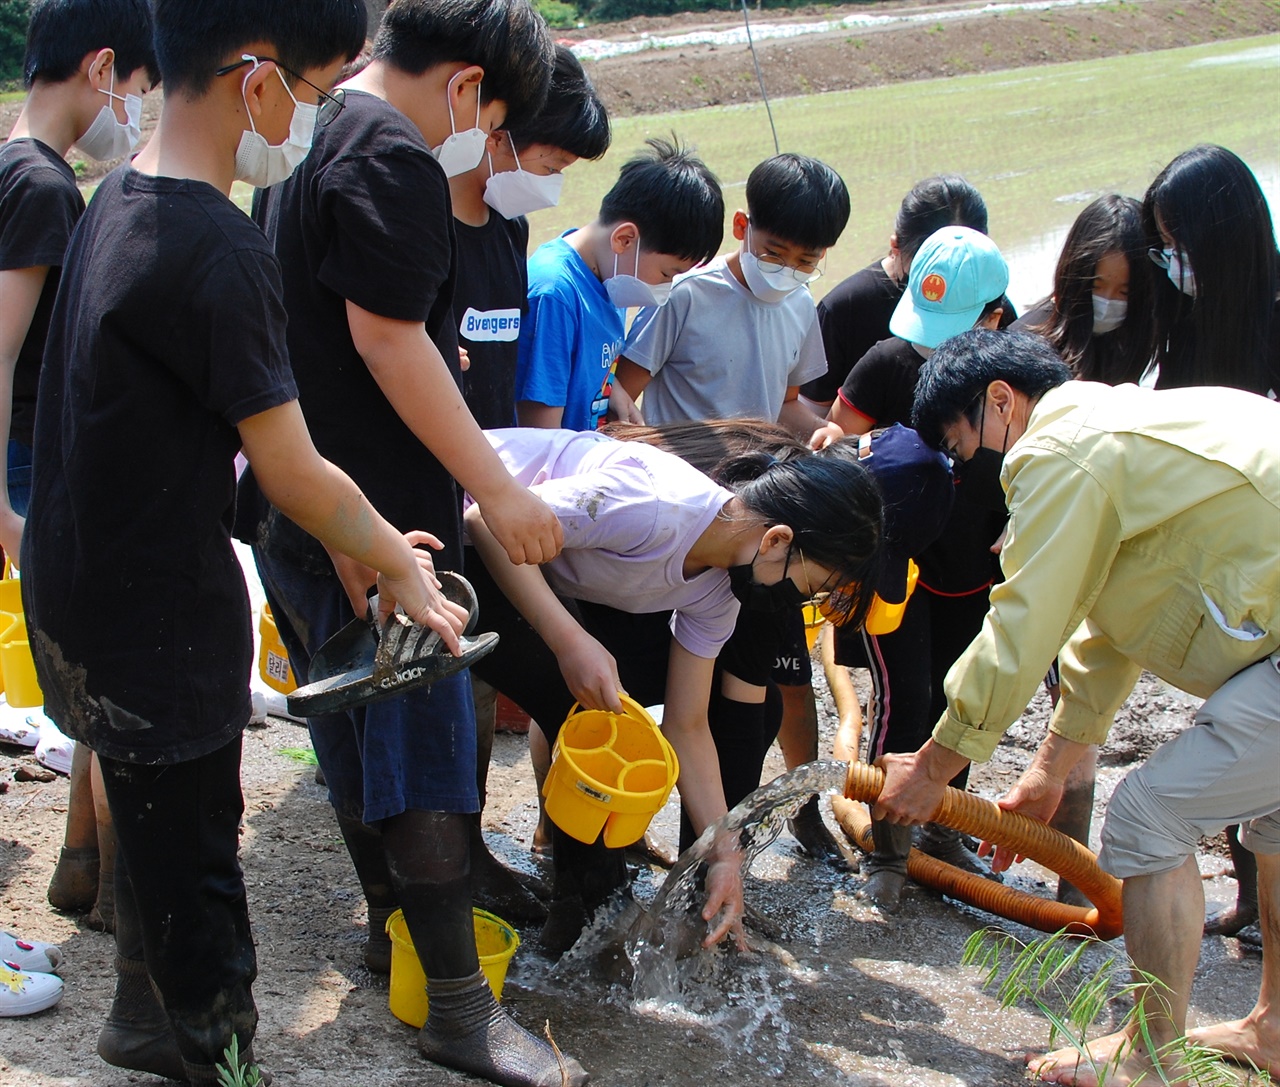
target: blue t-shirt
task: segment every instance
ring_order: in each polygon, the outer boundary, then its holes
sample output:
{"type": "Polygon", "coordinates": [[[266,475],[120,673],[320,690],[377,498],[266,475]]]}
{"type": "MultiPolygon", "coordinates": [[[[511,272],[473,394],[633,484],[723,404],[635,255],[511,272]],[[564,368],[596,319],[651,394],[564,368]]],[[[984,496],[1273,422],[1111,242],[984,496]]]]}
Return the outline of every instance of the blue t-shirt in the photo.
{"type": "Polygon", "coordinates": [[[564,409],[560,428],[581,431],[597,429],[606,414],[615,361],[621,355],[624,338],[624,312],[611,302],[604,286],[581,257],[561,236],[539,247],[528,260],[528,311],[520,328],[515,398],[564,409]]]}

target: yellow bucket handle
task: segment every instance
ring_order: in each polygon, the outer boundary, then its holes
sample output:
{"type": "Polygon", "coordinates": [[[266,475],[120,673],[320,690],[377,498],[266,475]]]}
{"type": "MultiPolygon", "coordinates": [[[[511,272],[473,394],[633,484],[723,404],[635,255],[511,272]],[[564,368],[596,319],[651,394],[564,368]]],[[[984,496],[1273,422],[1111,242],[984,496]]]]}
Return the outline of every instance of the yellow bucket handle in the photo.
{"type": "MultiPolygon", "coordinates": [[[[622,691],[618,691],[618,696],[623,706],[623,715],[632,716],[658,730],[657,723],[644,707],[622,691]]],[[[575,701],[567,716],[566,721],[573,716],[583,707],[575,701]]],[[[597,711],[601,712],[613,712],[611,711],[597,711]]]]}

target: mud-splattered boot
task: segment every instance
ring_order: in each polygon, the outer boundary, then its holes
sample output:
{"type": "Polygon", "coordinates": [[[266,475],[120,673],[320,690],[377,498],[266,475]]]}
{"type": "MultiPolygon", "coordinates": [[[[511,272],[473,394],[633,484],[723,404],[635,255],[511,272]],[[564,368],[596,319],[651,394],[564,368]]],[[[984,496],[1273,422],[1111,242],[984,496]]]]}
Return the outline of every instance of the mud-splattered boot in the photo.
{"type": "Polygon", "coordinates": [[[474,1075],[506,1087],[580,1087],[588,1081],[588,1075],[574,1058],[558,1055],[549,1044],[524,1030],[500,1008],[482,972],[478,971],[470,977],[428,980],[429,1016],[419,1035],[418,1046],[424,1056],[436,1063],[474,1075]]]}
{"type": "Polygon", "coordinates": [[[115,997],[97,1043],[98,1055],[112,1066],[178,1080],[185,1076],[183,1062],[167,1016],[155,994],[144,962],[117,956],[115,962],[117,978],[115,997]]]}
{"type": "Polygon", "coordinates": [[[966,838],[960,831],[935,823],[930,823],[920,828],[917,846],[922,852],[968,873],[979,875],[997,882],[1003,882],[998,874],[992,873],[989,867],[970,847],[966,838]]]}
{"type": "Polygon", "coordinates": [[[907,861],[912,842],[912,828],[883,821],[872,821],[874,851],[861,862],[861,873],[868,878],[857,893],[857,897],[871,902],[884,912],[893,913],[899,909],[907,878],[907,861]]]}

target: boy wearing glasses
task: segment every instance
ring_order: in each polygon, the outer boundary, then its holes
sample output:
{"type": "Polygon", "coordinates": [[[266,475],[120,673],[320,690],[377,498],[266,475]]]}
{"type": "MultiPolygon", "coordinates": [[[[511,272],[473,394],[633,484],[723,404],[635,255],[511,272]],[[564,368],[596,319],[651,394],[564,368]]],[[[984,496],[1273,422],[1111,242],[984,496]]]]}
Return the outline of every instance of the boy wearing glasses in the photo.
{"type": "MultiPolygon", "coordinates": [[[[317,129],[310,153],[290,180],[263,193],[254,211],[281,259],[290,356],[301,402],[318,449],[347,471],[389,520],[404,531],[428,523],[436,536],[438,568],[461,570],[461,485],[500,510],[497,537],[515,563],[546,562],[561,548],[560,527],[550,509],[511,477],[468,411],[460,389],[458,335],[453,306],[457,257],[448,179],[477,167],[493,130],[535,116],[546,98],[555,53],[545,23],[527,0],[398,0],[386,10],[369,64],[344,84],[345,105],[335,122],[317,129]]],[[[427,978],[429,1013],[417,1045],[429,1059],[505,1085],[560,1084],[560,1066],[551,1047],[522,1029],[497,1005],[479,967],[473,929],[470,866],[471,829],[478,811],[475,718],[468,675],[461,673],[410,693],[309,720],[312,739],[339,825],[370,909],[366,964],[385,970],[389,950],[382,926],[394,908],[401,908],[427,978]]],[[[312,654],[334,633],[365,611],[374,571],[320,548],[278,509],[266,509],[250,531],[259,572],[296,674],[306,675],[312,654]]],[[[567,1083],[579,1085],[586,1074],[570,1059],[567,1083]]],[[[254,501],[254,482],[245,480],[241,496],[254,501]]]]}
{"type": "Polygon", "coordinates": [[[618,382],[633,400],[645,393],[643,416],[648,424],[716,418],[753,417],[774,420],[806,439],[813,430],[813,419],[797,398],[800,384],[826,373],[826,358],[812,297],[805,285],[819,277],[826,250],[837,242],[851,213],[848,192],[838,173],[818,160],[801,155],[782,154],[766,160],[752,170],[746,185],[747,210],[735,211],[732,230],[739,249],[677,279],[666,306],[644,308],[633,323],[617,371],[618,382]]]}
{"type": "Polygon", "coordinates": [[[141,155],[105,178],[71,239],[52,316],[37,412],[33,513],[22,538],[22,585],[33,653],[49,713],[64,731],[97,752],[118,836],[116,995],[97,1050],[112,1065],[196,1084],[218,1084],[216,1064],[234,1039],[250,1063],[257,1016],[251,989],[256,963],[238,851],[241,734],[250,716],[249,683],[253,649],[248,594],[228,535],[235,503],[235,456],[243,448],[266,495],[295,522],[332,547],[378,569],[384,609],[399,604],[455,647],[463,619],[428,585],[412,542],[376,513],[349,477],[316,454],[298,405],[285,342],[279,266],[261,232],[228,198],[234,179],[284,175],[318,93],[362,46],[367,16],[361,0],[313,0],[306,20],[297,20],[295,0],[156,0],[154,41],[166,97],[155,136],[141,155]]]}

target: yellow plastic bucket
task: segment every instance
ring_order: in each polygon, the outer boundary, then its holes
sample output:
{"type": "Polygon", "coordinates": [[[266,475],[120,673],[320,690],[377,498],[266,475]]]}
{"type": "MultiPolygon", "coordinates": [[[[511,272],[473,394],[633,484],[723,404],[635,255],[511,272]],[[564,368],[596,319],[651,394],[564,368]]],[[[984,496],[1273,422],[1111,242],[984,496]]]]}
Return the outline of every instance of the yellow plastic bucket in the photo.
{"type": "Polygon", "coordinates": [[[867,633],[873,635],[883,635],[891,633],[900,626],[907,604],[916,586],[919,572],[915,561],[908,559],[906,594],[902,602],[895,604],[889,604],[876,595],[867,616],[864,626],[867,633]]]}
{"type": "Polygon", "coordinates": [[[583,843],[593,843],[604,830],[604,845],[615,848],[628,846],[641,838],[655,814],[664,806],[679,775],[678,757],[646,710],[624,694],[622,714],[599,710],[578,710],[576,704],[560,730],[543,790],[547,815],[561,829],[583,843]]]}
{"type": "Polygon", "coordinates": [[[811,654],[814,650],[822,625],[826,622],[826,618],[815,604],[805,604],[803,610],[804,614],[805,636],[808,649],[811,654]]]}
{"type": "Polygon", "coordinates": [[[286,649],[281,640],[269,605],[263,604],[259,625],[261,644],[259,656],[259,671],[264,682],[279,693],[289,694],[298,687],[290,665],[286,649]]]}
{"type": "Polygon", "coordinates": [[[6,613],[13,616],[22,615],[24,611],[21,595],[21,581],[11,577],[4,577],[0,582],[0,613],[6,613]]]}
{"type": "MultiPolygon", "coordinates": [[[[416,1028],[422,1028],[428,1013],[428,1000],[425,976],[402,912],[398,909],[388,919],[386,929],[392,943],[392,954],[389,999],[390,1010],[401,1021],[416,1028]]],[[[496,1000],[500,1001],[509,964],[520,944],[519,936],[509,924],[491,913],[473,907],[474,928],[480,965],[496,1000]]]]}
{"type": "Polygon", "coordinates": [[[0,671],[3,675],[3,687],[8,705],[20,708],[43,705],[43,694],[38,682],[27,636],[25,618],[20,615],[14,618],[0,637],[0,671]]]}

